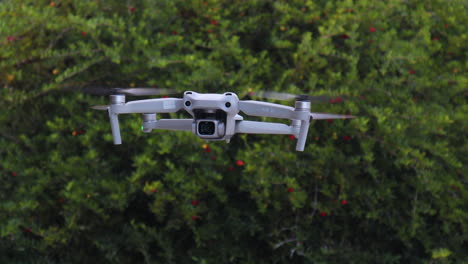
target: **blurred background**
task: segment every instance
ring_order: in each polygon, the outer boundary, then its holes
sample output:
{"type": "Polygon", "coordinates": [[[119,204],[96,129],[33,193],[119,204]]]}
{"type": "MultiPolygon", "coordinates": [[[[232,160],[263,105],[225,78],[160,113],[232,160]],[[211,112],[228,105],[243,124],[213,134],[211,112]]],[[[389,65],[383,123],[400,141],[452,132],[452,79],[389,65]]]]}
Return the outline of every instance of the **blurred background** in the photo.
{"type": "MultiPolygon", "coordinates": [[[[60,1],[5,0],[0,5],[0,263],[464,263],[468,262],[467,121],[467,1],[366,0],[220,1],[216,0],[60,1]],[[258,99],[253,95],[266,91],[331,97],[326,102],[312,104],[312,111],[356,115],[353,120],[321,120],[312,122],[304,153],[295,151],[296,140],[288,135],[235,135],[231,142],[205,142],[191,133],[157,130],[148,134],[141,132],[141,115],[120,115],[123,145],[113,146],[108,114],[90,109],[91,105],[108,104],[108,97],[84,94],[81,87],[154,87],[176,89],[178,98],[187,90],[203,93],[235,92],[242,99],[258,99]]],[[[186,118],[185,113],[161,114],[165,118],[186,118]]],[[[244,116],[248,120],[288,121],[244,116]]],[[[294,101],[267,100],[292,106],[294,101]]]]}

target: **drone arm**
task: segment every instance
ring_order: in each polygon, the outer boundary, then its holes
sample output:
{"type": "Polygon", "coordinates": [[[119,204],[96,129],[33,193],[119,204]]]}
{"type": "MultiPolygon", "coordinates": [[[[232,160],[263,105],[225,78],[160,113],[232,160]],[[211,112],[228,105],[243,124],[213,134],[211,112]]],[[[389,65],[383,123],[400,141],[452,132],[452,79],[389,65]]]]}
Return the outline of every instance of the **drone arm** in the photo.
{"type": "MultiPolygon", "coordinates": [[[[135,101],[124,103],[125,97],[121,95],[112,95],[111,98],[112,103],[107,108],[109,115],[114,144],[118,145],[122,143],[121,138],[118,117],[119,114],[130,113],[167,113],[176,112],[182,109],[183,105],[183,99],[173,98],[152,99],[135,101]]],[[[165,124],[163,122],[161,125],[165,124]]]]}
{"type": "Polygon", "coordinates": [[[156,121],[150,122],[144,122],[143,125],[143,131],[151,131],[151,129],[159,129],[174,130],[191,131],[192,129],[193,119],[161,119],[156,121]]]}
{"type": "Polygon", "coordinates": [[[256,134],[297,134],[297,129],[287,125],[279,123],[262,122],[252,121],[238,121],[236,125],[235,133],[256,134]]]}
{"type": "Polygon", "coordinates": [[[254,101],[239,101],[239,109],[248,115],[269,117],[290,119],[293,120],[300,120],[300,127],[298,132],[297,129],[290,129],[286,134],[290,134],[299,135],[298,140],[296,146],[296,151],[303,151],[305,146],[306,141],[311,118],[310,113],[310,102],[296,102],[296,108],[266,102],[254,101]]]}
{"type": "Polygon", "coordinates": [[[166,113],[177,112],[183,108],[183,99],[175,98],[163,98],[159,99],[152,99],[133,101],[128,102],[124,104],[119,104],[111,105],[111,109],[113,113],[119,114],[130,113],[166,113]]]}
{"type": "Polygon", "coordinates": [[[278,118],[290,119],[294,117],[295,113],[293,107],[292,107],[265,102],[250,100],[245,101],[239,101],[239,110],[250,116],[258,116],[278,118]]]}

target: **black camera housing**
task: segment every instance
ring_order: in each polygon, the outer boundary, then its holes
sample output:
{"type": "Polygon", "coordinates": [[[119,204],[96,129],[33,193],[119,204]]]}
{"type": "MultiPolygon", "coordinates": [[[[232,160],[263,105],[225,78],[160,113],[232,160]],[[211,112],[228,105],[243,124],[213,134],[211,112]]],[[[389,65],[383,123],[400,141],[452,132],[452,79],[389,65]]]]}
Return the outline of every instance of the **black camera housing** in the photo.
{"type": "Polygon", "coordinates": [[[226,113],[221,110],[194,110],[195,116],[194,129],[194,133],[201,138],[206,139],[220,139],[224,137],[225,133],[225,129],[226,113]]]}
{"type": "Polygon", "coordinates": [[[215,135],[216,131],[217,121],[213,121],[211,120],[201,121],[201,119],[198,123],[197,128],[197,133],[200,135],[215,135]]]}

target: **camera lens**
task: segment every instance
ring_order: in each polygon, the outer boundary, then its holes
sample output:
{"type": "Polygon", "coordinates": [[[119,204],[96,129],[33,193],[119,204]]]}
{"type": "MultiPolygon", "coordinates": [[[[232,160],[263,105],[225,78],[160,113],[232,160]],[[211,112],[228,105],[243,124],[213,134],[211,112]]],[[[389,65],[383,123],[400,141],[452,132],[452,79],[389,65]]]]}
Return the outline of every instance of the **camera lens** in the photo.
{"type": "Polygon", "coordinates": [[[215,123],[212,121],[200,121],[198,125],[198,133],[201,135],[214,135],[215,131],[215,123]]]}

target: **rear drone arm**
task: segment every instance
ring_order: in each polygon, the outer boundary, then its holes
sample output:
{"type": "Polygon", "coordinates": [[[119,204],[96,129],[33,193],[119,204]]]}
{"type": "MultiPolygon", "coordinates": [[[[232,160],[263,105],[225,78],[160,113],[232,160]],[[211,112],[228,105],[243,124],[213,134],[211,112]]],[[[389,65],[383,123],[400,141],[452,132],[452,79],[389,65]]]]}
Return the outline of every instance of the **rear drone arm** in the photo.
{"type": "Polygon", "coordinates": [[[310,102],[305,102],[299,101],[301,107],[297,107],[295,108],[288,106],[265,102],[259,101],[250,100],[248,101],[239,101],[239,110],[243,112],[248,115],[255,116],[269,117],[296,120],[303,120],[311,118],[308,113],[310,112],[310,102]]]}
{"type": "Polygon", "coordinates": [[[147,133],[154,129],[176,130],[183,131],[192,131],[193,121],[193,119],[162,119],[156,120],[156,115],[154,114],[144,114],[143,118],[144,122],[143,121],[142,131],[147,133]],[[150,116],[150,118],[147,117],[150,116]]]}
{"type": "MultiPolygon", "coordinates": [[[[110,116],[111,127],[114,143],[115,144],[121,144],[121,138],[118,117],[119,114],[130,113],[166,113],[177,112],[183,108],[183,99],[173,98],[152,99],[133,101],[125,103],[125,95],[111,95],[111,103],[108,108],[109,118],[110,116]]],[[[164,122],[160,124],[164,126],[164,122]]]]}
{"type": "Polygon", "coordinates": [[[111,104],[110,108],[115,114],[134,113],[170,113],[180,111],[183,107],[183,99],[173,98],[163,98],[161,99],[152,99],[133,101],[121,104],[111,104]]]}

